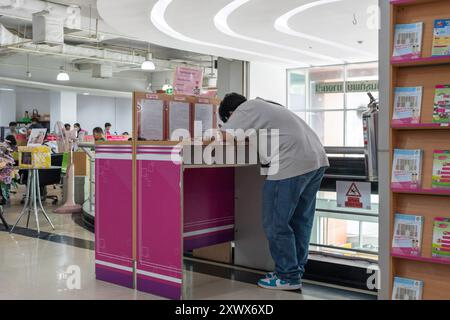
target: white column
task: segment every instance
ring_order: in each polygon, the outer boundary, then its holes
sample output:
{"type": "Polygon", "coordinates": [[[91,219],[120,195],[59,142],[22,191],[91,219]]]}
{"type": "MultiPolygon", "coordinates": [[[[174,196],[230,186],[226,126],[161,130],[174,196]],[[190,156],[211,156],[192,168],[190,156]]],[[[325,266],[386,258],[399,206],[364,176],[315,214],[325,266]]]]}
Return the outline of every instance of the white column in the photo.
{"type": "Polygon", "coordinates": [[[245,66],[245,62],[236,60],[231,60],[223,58],[218,58],[218,77],[217,82],[218,96],[222,99],[227,93],[234,92],[241,94],[246,94],[245,89],[246,84],[245,73],[246,69],[245,66]]]}
{"type": "MultiPolygon", "coordinates": [[[[0,91],[0,126],[8,126],[9,122],[16,121],[16,91],[0,91]]],[[[10,87],[1,87],[9,90],[14,90],[14,88],[10,87]]]]}
{"type": "Polygon", "coordinates": [[[77,122],[77,92],[60,91],[62,92],[51,92],[50,101],[51,130],[53,131],[55,125],[57,121],[61,121],[63,124],[68,123],[72,125],[77,122]]]}
{"type": "Polygon", "coordinates": [[[65,91],[61,92],[61,121],[64,123],[68,123],[72,125],[77,122],[77,93],[75,92],[68,92],[65,91]]]}

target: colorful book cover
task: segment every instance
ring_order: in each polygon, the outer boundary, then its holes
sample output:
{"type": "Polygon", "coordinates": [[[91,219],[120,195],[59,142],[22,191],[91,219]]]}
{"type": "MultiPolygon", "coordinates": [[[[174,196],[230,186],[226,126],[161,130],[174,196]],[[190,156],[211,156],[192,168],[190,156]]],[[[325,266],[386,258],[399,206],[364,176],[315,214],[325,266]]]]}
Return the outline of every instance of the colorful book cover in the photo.
{"type": "Polygon", "coordinates": [[[394,47],[393,56],[394,60],[401,60],[416,59],[421,57],[422,44],[423,26],[423,22],[418,23],[408,24],[398,24],[395,26],[394,47]]]}
{"type": "Polygon", "coordinates": [[[392,300],[422,300],[423,285],[423,281],[405,278],[398,277],[394,277],[394,282],[393,289],[392,300]]]}
{"type": "Polygon", "coordinates": [[[432,56],[450,56],[450,19],[439,19],[435,21],[434,30],[433,45],[432,52],[432,56]]]}
{"type": "Polygon", "coordinates": [[[450,123],[450,85],[437,85],[435,91],[435,96],[433,116],[433,123],[450,123]]]}
{"type": "Polygon", "coordinates": [[[434,220],[433,238],[432,251],[432,256],[436,258],[450,259],[450,218],[443,218],[439,217],[434,220]]]}
{"type": "Polygon", "coordinates": [[[432,188],[441,188],[450,189],[450,150],[435,150],[434,153],[433,171],[432,180],[432,188]]]}
{"type": "Polygon", "coordinates": [[[397,87],[395,90],[394,108],[393,119],[393,124],[415,124],[420,123],[420,119],[422,103],[422,97],[423,87],[397,87]]]}
{"type": "Polygon", "coordinates": [[[421,184],[422,158],[423,151],[419,149],[414,150],[398,149],[394,149],[394,157],[392,169],[392,178],[391,185],[393,188],[410,189],[416,189],[420,188],[421,184]]]}
{"type": "Polygon", "coordinates": [[[392,253],[415,256],[420,256],[421,247],[422,239],[422,233],[424,218],[421,216],[402,214],[395,214],[394,229],[392,248],[392,253]]]}

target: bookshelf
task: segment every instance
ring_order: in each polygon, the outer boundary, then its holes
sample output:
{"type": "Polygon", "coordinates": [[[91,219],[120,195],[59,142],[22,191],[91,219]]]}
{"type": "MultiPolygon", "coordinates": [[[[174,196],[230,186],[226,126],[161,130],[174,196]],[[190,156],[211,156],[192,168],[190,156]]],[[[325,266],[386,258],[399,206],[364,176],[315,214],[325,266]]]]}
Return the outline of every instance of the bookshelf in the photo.
{"type": "MultiPolygon", "coordinates": [[[[422,54],[421,58],[400,61],[390,58],[390,114],[393,115],[394,95],[395,87],[406,87],[423,86],[423,98],[421,118],[420,124],[397,125],[391,124],[390,129],[390,150],[391,170],[394,149],[420,149],[424,150],[422,165],[422,185],[420,189],[411,190],[395,188],[390,189],[390,238],[392,242],[394,223],[394,214],[399,213],[420,215],[425,218],[420,256],[412,256],[390,253],[390,287],[388,291],[392,292],[394,277],[402,277],[424,281],[423,300],[436,299],[450,299],[450,261],[431,257],[434,217],[450,217],[450,190],[440,189],[432,189],[433,152],[435,149],[450,150],[450,127],[446,125],[434,124],[432,120],[435,89],[436,85],[445,84],[450,84],[450,57],[431,57],[434,23],[436,19],[450,19],[450,8],[448,0],[391,0],[391,39],[394,40],[395,25],[400,24],[424,22],[423,31],[422,54]]],[[[391,43],[391,55],[393,50],[393,43],[391,43]]]]}

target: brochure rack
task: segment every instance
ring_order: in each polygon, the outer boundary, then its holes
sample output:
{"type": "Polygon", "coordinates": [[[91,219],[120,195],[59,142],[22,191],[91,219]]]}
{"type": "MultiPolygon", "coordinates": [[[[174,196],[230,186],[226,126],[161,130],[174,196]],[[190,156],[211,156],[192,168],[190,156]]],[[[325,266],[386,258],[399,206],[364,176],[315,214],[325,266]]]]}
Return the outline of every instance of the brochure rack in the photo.
{"type": "Polygon", "coordinates": [[[422,187],[418,190],[404,190],[396,188],[390,188],[390,208],[391,242],[393,237],[394,215],[398,213],[421,215],[425,218],[424,222],[421,254],[418,258],[390,253],[390,292],[392,292],[394,276],[415,279],[423,281],[423,299],[450,299],[450,261],[433,258],[431,253],[432,247],[433,227],[434,217],[450,217],[450,190],[432,189],[433,151],[437,149],[450,150],[450,128],[447,123],[443,125],[432,123],[434,98],[436,85],[445,84],[450,84],[450,57],[432,57],[431,53],[432,49],[434,23],[435,19],[448,19],[450,15],[450,7],[447,0],[398,0],[391,2],[391,35],[393,39],[396,24],[402,24],[424,22],[422,49],[422,56],[418,59],[408,59],[400,61],[391,60],[390,99],[391,116],[393,112],[395,87],[406,87],[423,86],[423,98],[421,120],[420,124],[410,125],[391,125],[390,132],[390,159],[392,164],[394,149],[422,149],[424,153],[422,165],[422,187]]]}

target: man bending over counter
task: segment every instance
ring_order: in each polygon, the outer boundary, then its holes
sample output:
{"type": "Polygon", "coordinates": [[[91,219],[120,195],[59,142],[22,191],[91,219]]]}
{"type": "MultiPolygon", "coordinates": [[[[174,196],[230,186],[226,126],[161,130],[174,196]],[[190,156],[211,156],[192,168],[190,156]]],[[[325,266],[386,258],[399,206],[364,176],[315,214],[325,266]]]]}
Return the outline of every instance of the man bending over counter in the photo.
{"type": "Polygon", "coordinates": [[[299,290],[302,286],[302,279],[307,261],[310,240],[316,206],[316,195],[319,190],[324,173],[329,164],[324,148],[315,132],[298,116],[283,106],[276,103],[259,98],[252,100],[248,100],[243,96],[236,93],[230,93],[225,96],[219,108],[219,115],[224,124],[221,129],[227,139],[234,139],[232,130],[277,130],[278,134],[278,146],[273,154],[265,158],[259,153],[261,162],[267,169],[267,178],[262,191],[263,207],[262,218],[264,231],[269,243],[270,252],[275,264],[275,271],[267,274],[257,282],[259,286],[267,289],[290,290],[299,290]]]}

